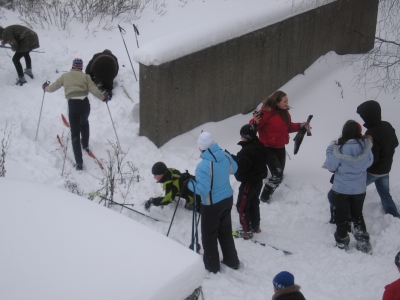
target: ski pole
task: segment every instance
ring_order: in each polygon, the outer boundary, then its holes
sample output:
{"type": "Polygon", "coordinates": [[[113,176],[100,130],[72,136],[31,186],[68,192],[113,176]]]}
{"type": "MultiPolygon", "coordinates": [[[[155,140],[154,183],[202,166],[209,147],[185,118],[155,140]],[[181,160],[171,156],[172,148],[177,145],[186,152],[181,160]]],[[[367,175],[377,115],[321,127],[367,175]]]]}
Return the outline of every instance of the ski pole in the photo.
{"type": "Polygon", "coordinates": [[[170,224],[168,231],[166,236],[168,237],[173,221],[177,210],[177,208],[181,199],[181,197],[179,194],[179,198],[173,214],[170,224]]]}
{"type": "Polygon", "coordinates": [[[139,46],[137,37],[139,34],[139,32],[136,26],[134,25],[136,24],[132,24],[134,29],[136,41],[137,42],[137,46],[139,49],[139,46]]]}
{"type": "Polygon", "coordinates": [[[200,219],[201,218],[197,218],[197,204],[196,189],[194,184],[191,179],[189,182],[192,184],[193,188],[194,202],[194,206],[192,220],[192,234],[191,243],[189,247],[190,249],[194,251],[194,245],[196,242],[196,252],[198,253],[200,250],[200,246],[198,242],[198,223],[200,219]]]}
{"type": "MultiPolygon", "coordinates": [[[[12,49],[12,47],[1,45],[0,44],[0,48],[8,49],[12,49]]],[[[30,52],[42,53],[46,53],[43,51],[35,50],[31,50],[30,52]]]]}
{"type": "MultiPolygon", "coordinates": [[[[36,142],[38,133],[40,122],[41,116],[43,104],[45,96],[45,92],[44,90],[43,95],[42,102],[40,112],[38,123],[37,128],[35,140],[36,142]]],[[[47,81],[45,83],[49,84],[51,82],[47,81]]]]}
{"type": "Polygon", "coordinates": [[[130,61],[131,66],[136,80],[137,82],[137,79],[135,71],[131,60],[129,54],[125,41],[123,37],[123,33],[124,34],[127,32],[119,25],[118,24],[119,31],[120,29],[121,36],[123,40],[128,56],[128,57],[130,61]]]}
{"type": "Polygon", "coordinates": [[[101,194],[95,193],[89,193],[89,196],[93,197],[97,197],[96,196],[104,200],[105,200],[109,201],[115,205],[117,205],[122,206],[122,207],[132,211],[156,221],[161,221],[159,220],[154,218],[140,212],[131,208],[130,208],[123,204],[118,203],[112,200],[100,195],[101,194]]]}
{"type": "Polygon", "coordinates": [[[107,101],[106,103],[107,107],[110,117],[114,130],[118,144],[120,150],[122,151],[122,150],[118,137],[114,124],[110,111],[107,101]]]}

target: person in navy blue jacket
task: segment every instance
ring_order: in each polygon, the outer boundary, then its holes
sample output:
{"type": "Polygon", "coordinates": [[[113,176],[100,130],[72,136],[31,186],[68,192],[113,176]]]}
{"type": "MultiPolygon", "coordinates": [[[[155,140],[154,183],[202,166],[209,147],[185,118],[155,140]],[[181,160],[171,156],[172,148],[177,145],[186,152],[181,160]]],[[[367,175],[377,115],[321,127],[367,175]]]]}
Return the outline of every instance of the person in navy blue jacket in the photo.
{"type": "Polygon", "coordinates": [[[362,212],[366,191],[367,168],[371,166],[373,162],[372,145],[372,138],[369,136],[363,136],[361,132],[361,125],[353,120],[349,120],[344,125],[341,137],[329,145],[326,151],[326,158],[325,165],[328,170],[335,173],[332,189],[331,198],[336,208],[336,231],[334,235],[336,242],[338,248],[346,250],[349,248],[349,244],[350,238],[347,232],[348,224],[349,211],[354,225],[354,236],[357,241],[356,249],[366,253],[371,253],[371,246],[369,240],[369,235],[367,231],[362,212]]]}
{"type": "Polygon", "coordinates": [[[202,159],[196,168],[195,175],[196,180],[191,180],[188,184],[188,188],[196,194],[201,196],[202,206],[201,227],[202,241],[204,252],[203,259],[206,269],[211,272],[216,273],[220,271],[220,262],[218,248],[218,241],[223,255],[222,263],[233,269],[238,269],[240,264],[232,235],[231,211],[233,204],[233,190],[230,184],[230,175],[235,173],[238,167],[236,163],[229,153],[222,150],[214,141],[211,134],[207,132],[202,132],[198,139],[198,145],[202,159]]]}

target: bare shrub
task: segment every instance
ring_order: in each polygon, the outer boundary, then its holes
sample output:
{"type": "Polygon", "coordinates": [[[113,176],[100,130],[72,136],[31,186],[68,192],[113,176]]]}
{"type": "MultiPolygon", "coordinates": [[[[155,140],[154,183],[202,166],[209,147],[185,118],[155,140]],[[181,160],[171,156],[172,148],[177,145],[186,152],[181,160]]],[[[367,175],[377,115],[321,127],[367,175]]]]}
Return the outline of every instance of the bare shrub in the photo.
{"type": "Polygon", "coordinates": [[[9,148],[11,144],[12,137],[11,136],[14,125],[9,128],[7,122],[6,123],[5,128],[0,130],[1,131],[3,131],[3,136],[1,141],[0,162],[0,177],[5,177],[6,171],[5,167],[6,155],[9,148]]]}
{"type": "Polygon", "coordinates": [[[139,18],[144,9],[149,7],[151,3],[154,11],[161,15],[166,14],[166,5],[165,0],[68,0],[0,0],[8,2],[5,7],[16,10],[21,14],[20,19],[30,27],[40,26],[41,28],[53,26],[57,26],[61,30],[67,29],[68,25],[74,18],[84,24],[88,30],[90,24],[95,18],[99,18],[98,27],[109,30],[115,27],[110,24],[116,17],[124,14],[123,21],[130,21],[139,18]]]}
{"type": "Polygon", "coordinates": [[[118,144],[109,141],[109,145],[110,145],[112,149],[107,151],[108,156],[107,161],[103,162],[104,168],[104,178],[100,181],[101,188],[96,192],[102,195],[102,200],[105,200],[104,206],[111,206],[104,198],[114,200],[115,194],[119,192],[124,200],[124,203],[131,190],[134,185],[134,183],[139,181],[140,177],[138,173],[138,169],[135,167],[131,161],[125,161],[127,153],[123,153],[118,145],[118,144]]]}

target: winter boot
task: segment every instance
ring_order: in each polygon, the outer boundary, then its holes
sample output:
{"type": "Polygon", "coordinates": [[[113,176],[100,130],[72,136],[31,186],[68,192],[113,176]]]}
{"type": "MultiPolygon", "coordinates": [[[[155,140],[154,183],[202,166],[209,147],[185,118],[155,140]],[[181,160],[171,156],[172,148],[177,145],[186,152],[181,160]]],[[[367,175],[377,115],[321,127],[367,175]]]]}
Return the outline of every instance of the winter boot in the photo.
{"type": "Polygon", "coordinates": [[[32,80],[34,77],[32,71],[32,69],[25,69],[24,72],[24,74],[28,75],[32,80]]]}
{"type": "Polygon", "coordinates": [[[77,171],[83,170],[83,165],[81,164],[75,164],[74,166],[77,171]]]}
{"type": "Polygon", "coordinates": [[[234,232],[233,236],[237,238],[244,238],[246,240],[252,239],[253,237],[253,233],[252,231],[246,232],[243,230],[239,230],[235,232],[234,232]]]}
{"type": "Polygon", "coordinates": [[[256,233],[261,233],[261,229],[258,227],[255,228],[251,230],[253,231],[251,232],[256,233]]]}
{"type": "Polygon", "coordinates": [[[357,250],[367,254],[372,254],[372,247],[370,243],[370,238],[368,233],[366,232],[362,232],[358,230],[355,230],[354,235],[355,238],[357,242],[356,247],[357,250]]]}
{"type": "Polygon", "coordinates": [[[276,188],[276,187],[271,185],[271,183],[266,183],[264,187],[260,196],[260,200],[263,202],[268,203],[270,203],[270,199],[272,195],[276,188]]]}
{"type": "Polygon", "coordinates": [[[350,239],[349,235],[343,238],[338,237],[335,232],[334,236],[336,241],[336,245],[339,249],[347,251],[349,249],[349,245],[350,239]]]}
{"type": "Polygon", "coordinates": [[[23,84],[27,83],[27,82],[24,76],[20,77],[18,77],[16,83],[16,85],[22,86],[23,84]]]}

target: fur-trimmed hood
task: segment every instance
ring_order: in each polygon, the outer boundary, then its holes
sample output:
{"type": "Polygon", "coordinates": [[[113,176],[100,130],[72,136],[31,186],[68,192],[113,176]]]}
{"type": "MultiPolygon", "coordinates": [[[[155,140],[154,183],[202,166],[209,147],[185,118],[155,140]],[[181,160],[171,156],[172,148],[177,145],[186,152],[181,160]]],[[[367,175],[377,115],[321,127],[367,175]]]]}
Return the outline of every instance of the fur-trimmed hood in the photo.
{"type": "Polygon", "coordinates": [[[283,289],[279,290],[273,295],[272,300],[306,300],[300,290],[301,287],[298,285],[294,284],[294,285],[287,287],[283,289]]]}

